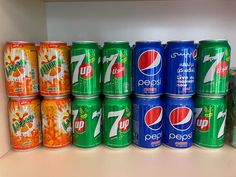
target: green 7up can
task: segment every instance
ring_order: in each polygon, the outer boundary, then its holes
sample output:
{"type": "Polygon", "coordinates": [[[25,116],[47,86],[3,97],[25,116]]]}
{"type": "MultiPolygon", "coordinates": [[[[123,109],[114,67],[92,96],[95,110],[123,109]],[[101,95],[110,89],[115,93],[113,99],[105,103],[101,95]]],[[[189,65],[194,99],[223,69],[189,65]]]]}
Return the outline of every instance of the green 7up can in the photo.
{"type": "Polygon", "coordinates": [[[76,96],[77,95],[96,95],[100,94],[101,77],[100,74],[101,69],[100,60],[100,51],[97,43],[92,41],[80,41],[76,42],[73,42],[71,52],[71,65],[72,94],[76,96]]]}
{"type": "Polygon", "coordinates": [[[198,49],[198,59],[197,66],[198,68],[197,73],[198,71],[197,78],[197,93],[199,94],[212,95],[224,95],[227,93],[228,89],[228,75],[230,60],[230,54],[231,50],[229,45],[227,41],[225,40],[208,40],[204,41],[200,41],[198,49]]]}
{"type": "Polygon", "coordinates": [[[117,148],[126,147],[131,144],[132,140],[132,127],[131,122],[132,124],[131,116],[132,118],[131,106],[131,102],[129,98],[130,97],[106,97],[103,104],[103,134],[103,140],[105,145],[113,148],[117,148]]]}
{"type": "Polygon", "coordinates": [[[124,42],[119,41],[115,42],[105,42],[102,53],[102,80],[103,84],[102,87],[102,91],[104,95],[129,95],[131,92],[131,84],[130,86],[131,80],[131,50],[128,42],[124,42]]]}
{"type": "Polygon", "coordinates": [[[99,98],[97,97],[75,97],[72,104],[73,124],[73,145],[83,148],[88,148],[95,147],[101,144],[102,139],[101,130],[101,119],[102,115],[101,108],[101,102],[99,98]]]}
{"type": "Polygon", "coordinates": [[[198,96],[197,97],[195,101],[195,124],[194,139],[194,143],[199,146],[209,148],[219,148],[223,146],[224,144],[224,133],[226,118],[227,111],[226,106],[226,102],[224,97],[216,96],[212,97],[198,96]]]}

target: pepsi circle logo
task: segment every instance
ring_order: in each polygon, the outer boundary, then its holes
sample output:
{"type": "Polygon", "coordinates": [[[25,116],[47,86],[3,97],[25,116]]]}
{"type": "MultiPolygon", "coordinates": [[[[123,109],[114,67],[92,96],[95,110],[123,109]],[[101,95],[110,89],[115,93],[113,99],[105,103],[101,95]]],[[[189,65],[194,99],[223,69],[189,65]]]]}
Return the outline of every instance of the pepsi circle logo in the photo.
{"type": "Polygon", "coordinates": [[[152,108],[147,111],[144,118],[145,123],[148,128],[152,130],[159,130],[162,126],[163,109],[161,106],[157,106],[157,107],[152,108]]]}
{"type": "Polygon", "coordinates": [[[191,109],[186,107],[178,107],[174,109],[173,109],[170,114],[169,116],[169,120],[172,127],[177,130],[180,131],[184,131],[188,130],[191,126],[193,122],[193,113],[191,109]]]}
{"type": "Polygon", "coordinates": [[[196,48],[193,52],[193,58],[195,59],[197,56],[197,52],[196,48]]]}
{"type": "Polygon", "coordinates": [[[162,58],[160,54],[160,53],[155,50],[146,50],[139,56],[138,61],[138,67],[140,72],[145,75],[149,76],[153,76],[159,73],[162,67],[162,58]]]}

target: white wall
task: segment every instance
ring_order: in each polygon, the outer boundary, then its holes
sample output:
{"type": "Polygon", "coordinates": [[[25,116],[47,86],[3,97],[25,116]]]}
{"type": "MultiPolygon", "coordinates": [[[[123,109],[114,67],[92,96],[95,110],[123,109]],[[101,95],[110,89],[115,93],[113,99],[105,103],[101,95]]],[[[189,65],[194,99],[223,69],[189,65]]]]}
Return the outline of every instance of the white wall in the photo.
{"type": "MultiPolygon", "coordinates": [[[[235,20],[236,16],[236,1],[205,1],[198,2],[200,1],[173,1],[139,2],[78,2],[64,3],[60,2],[54,3],[50,2],[46,3],[47,15],[47,20],[48,38],[51,40],[60,40],[70,42],[76,40],[94,40],[101,43],[108,40],[127,40],[133,43],[138,40],[161,40],[165,42],[169,40],[186,39],[193,39],[197,41],[202,39],[219,38],[228,38],[232,48],[236,48],[236,24],[235,20]]],[[[232,61],[231,65],[236,66],[236,59],[232,61]]],[[[235,51],[232,49],[232,56],[235,56],[235,51]]]]}
{"type": "MultiPolygon", "coordinates": [[[[45,8],[43,0],[31,1],[33,0],[0,0],[0,51],[1,51],[5,42],[9,40],[20,40],[37,41],[46,40],[46,25],[45,8]]],[[[3,64],[3,57],[1,52],[0,56],[0,71],[1,69],[0,76],[0,156],[7,152],[10,147],[9,144],[9,131],[7,107],[8,98],[7,98],[5,90],[5,82],[3,64]]]]}

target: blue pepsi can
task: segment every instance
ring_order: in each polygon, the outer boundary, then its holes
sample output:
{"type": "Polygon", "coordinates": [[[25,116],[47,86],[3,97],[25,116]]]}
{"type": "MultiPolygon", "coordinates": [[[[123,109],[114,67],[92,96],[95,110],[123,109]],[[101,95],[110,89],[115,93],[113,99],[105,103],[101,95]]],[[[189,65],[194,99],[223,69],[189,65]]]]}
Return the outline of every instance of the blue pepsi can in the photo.
{"type": "Polygon", "coordinates": [[[194,110],[194,103],[191,97],[182,97],[177,98],[175,97],[167,96],[165,102],[164,123],[164,138],[163,140],[166,145],[170,147],[177,148],[188,148],[192,146],[193,142],[193,138],[194,120],[193,116],[194,110]]]}
{"type": "Polygon", "coordinates": [[[165,83],[166,85],[165,90],[166,88],[165,93],[171,95],[192,95],[195,93],[196,71],[196,59],[197,53],[196,46],[193,41],[169,41],[167,44],[165,52],[166,57],[165,74],[165,83]]]}
{"type": "Polygon", "coordinates": [[[148,97],[135,96],[134,100],[133,101],[133,142],[136,146],[144,148],[155,148],[161,145],[162,141],[162,130],[163,104],[161,98],[157,96],[157,97],[148,97]]]}
{"type": "Polygon", "coordinates": [[[164,48],[161,44],[161,42],[148,41],[144,42],[140,41],[141,42],[136,42],[133,52],[133,93],[137,95],[141,95],[144,94],[148,96],[159,95],[163,93],[164,91],[163,87],[164,57],[164,48]]]}

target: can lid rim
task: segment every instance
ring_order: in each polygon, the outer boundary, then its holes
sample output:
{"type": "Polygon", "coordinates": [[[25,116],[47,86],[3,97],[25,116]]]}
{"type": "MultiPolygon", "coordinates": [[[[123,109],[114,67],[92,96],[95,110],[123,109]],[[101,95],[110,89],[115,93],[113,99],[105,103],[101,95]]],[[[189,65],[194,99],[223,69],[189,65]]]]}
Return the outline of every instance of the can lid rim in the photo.
{"type": "Polygon", "coordinates": [[[41,41],[40,44],[60,44],[67,45],[67,43],[62,41],[41,41]]]}
{"type": "Polygon", "coordinates": [[[16,41],[12,40],[14,41],[7,41],[7,43],[14,44],[28,44],[35,45],[35,43],[28,41],[16,41]]]}
{"type": "Polygon", "coordinates": [[[73,41],[72,44],[91,44],[89,43],[93,44],[97,44],[97,42],[95,41],[91,41],[87,40],[89,41],[73,41]]]}
{"type": "Polygon", "coordinates": [[[75,95],[74,97],[76,98],[85,99],[98,98],[100,96],[98,95],[92,95],[94,96],[88,95],[90,96],[82,95],[75,95]]]}
{"type": "Polygon", "coordinates": [[[206,42],[228,42],[228,39],[209,39],[205,40],[200,40],[199,43],[206,42]]]}
{"type": "Polygon", "coordinates": [[[127,41],[105,41],[104,44],[129,44],[129,42],[127,41]]]}
{"type": "Polygon", "coordinates": [[[203,95],[200,94],[196,96],[207,98],[224,98],[225,95],[203,95]]]}
{"type": "Polygon", "coordinates": [[[49,95],[51,96],[44,96],[44,99],[59,99],[66,98],[70,98],[70,95],[64,95],[58,96],[60,95],[55,96],[49,95]]]}
{"type": "Polygon", "coordinates": [[[11,100],[28,100],[32,99],[36,99],[40,98],[36,95],[37,96],[27,96],[13,97],[8,98],[11,100]]]}
{"type": "Polygon", "coordinates": [[[196,41],[192,40],[170,40],[172,41],[167,41],[167,45],[169,43],[174,43],[177,42],[175,43],[180,42],[193,42],[194,43],[196,41]]]}
{"type": "Polygon", "coordinates": [[[167,94],[167,97],[174,98],[191,98],[193,96],[191,95],[173,95],[167,94]]]}

